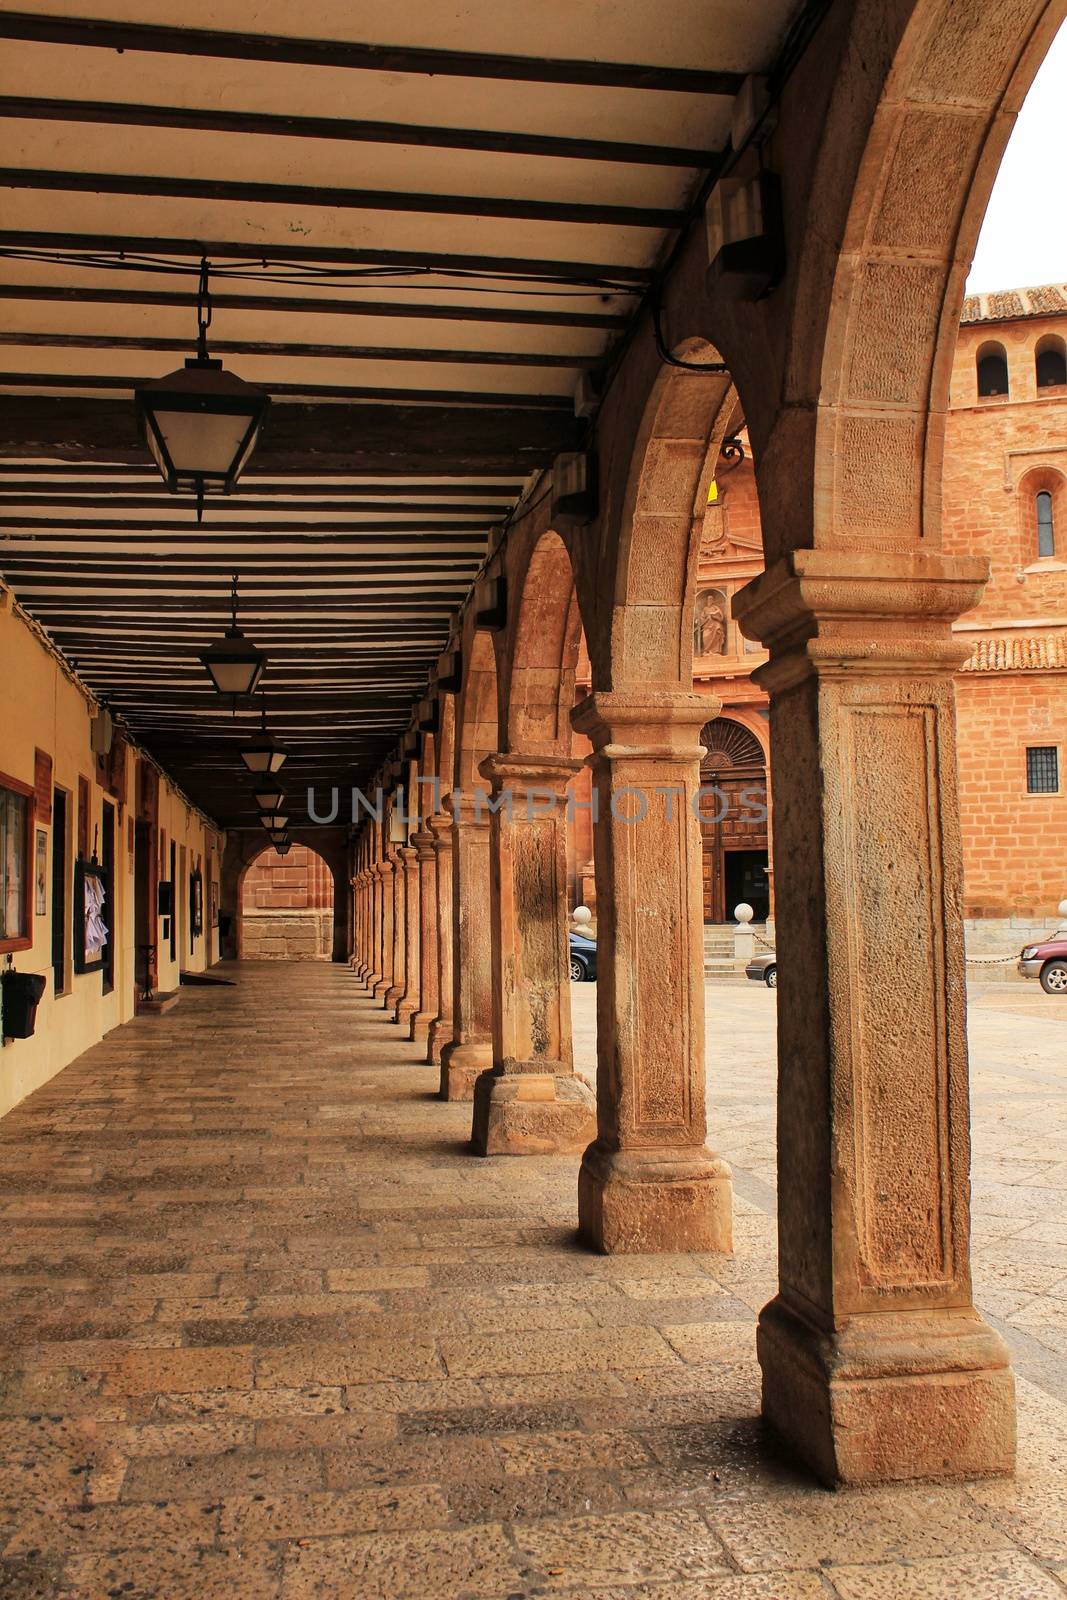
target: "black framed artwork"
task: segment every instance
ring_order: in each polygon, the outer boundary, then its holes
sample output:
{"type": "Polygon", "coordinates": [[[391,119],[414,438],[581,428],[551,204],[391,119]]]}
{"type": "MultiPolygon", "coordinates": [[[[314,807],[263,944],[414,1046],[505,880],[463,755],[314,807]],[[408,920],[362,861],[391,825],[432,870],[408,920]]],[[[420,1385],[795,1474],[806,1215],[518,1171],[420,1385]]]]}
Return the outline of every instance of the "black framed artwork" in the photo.
{"type": "Polygon", "coordinates": [[[202,873],[196,869],[190,876],[189,898],[190,910],[190,925],[193,936],[199,936],[203,929],[203,884],[202,873]]]}
{"type": "Polygon", "coordinates": [[[73,946],[74,970],[78,974],[102,971],[105,965],[105,949],[112,934],[104,917],[111,900],[109,875],[98,863],[79,858],[74,868],[73,921],[73,946]]]}

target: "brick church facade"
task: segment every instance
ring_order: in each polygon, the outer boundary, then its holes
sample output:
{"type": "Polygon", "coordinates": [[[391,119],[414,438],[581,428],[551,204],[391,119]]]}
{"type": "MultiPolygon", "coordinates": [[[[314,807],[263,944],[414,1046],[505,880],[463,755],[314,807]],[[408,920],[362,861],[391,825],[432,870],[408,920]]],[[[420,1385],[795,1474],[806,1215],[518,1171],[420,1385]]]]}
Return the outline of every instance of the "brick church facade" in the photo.
{"type": "MultiPolygon", "coordinates": [[[[965,912],[974,933],[1001,945],[1013,927],[1047,928],[1067,890],[1067,582],[1067,285],[971,297],[966,302],[953,366],[943,476],[944,547],[948,554],[980,554],[990,558],[991,579],[980,606],[954,624],[956,632],[974,648],[957,678],[961,812],[965,859],[965,912]]],[[[727,814],[703,825],[705,921],[725,921],[740,898],[751,902],[760,918],[772,896],[768,859],[770,819],[760,820],[758,806],[734,804],[734,794],[765,787],[769,749],[766,697],[749,675],[766,655],[743,637],[731,616],[732,595],[763,569],[763,546],[752,461],[726,449],[705,515],[695,619],[694,686],[722,700],[722,710],[705,731],[710,747],[703,771],[731,802],[727,814]]]]}

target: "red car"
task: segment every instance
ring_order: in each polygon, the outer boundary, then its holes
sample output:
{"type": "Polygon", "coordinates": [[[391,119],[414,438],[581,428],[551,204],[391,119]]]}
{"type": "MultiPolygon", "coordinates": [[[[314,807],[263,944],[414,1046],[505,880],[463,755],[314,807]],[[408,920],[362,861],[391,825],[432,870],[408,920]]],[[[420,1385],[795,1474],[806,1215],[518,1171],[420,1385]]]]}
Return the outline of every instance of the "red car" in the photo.
{"type": "Polygon", "coordinates": [[[1028,945],[1022,949],[1018,965],[1019,972],[1025,977],[1038,977],[1046,994],[1067,994],[1067,937],[1057,936],[1042,942],[1028,945]]]}

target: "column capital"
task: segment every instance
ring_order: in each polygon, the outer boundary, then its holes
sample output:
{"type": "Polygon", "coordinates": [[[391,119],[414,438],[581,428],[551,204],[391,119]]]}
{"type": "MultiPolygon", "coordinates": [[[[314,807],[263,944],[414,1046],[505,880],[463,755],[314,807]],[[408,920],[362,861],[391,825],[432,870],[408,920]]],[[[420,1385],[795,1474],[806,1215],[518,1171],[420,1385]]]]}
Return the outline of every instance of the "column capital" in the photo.
{"type": "Polygon", "coordinates": [[[452,816],[447,812],[442,811],[433,814],[427,821],[427,826],[432,833],[435,852],[444,849],[451,849],[451,832],[453,824],[452,816]]]}
{"type": "Polygon", "coordinates": [[[416,852],[419,862],[433,859],[434,836],[430,829],[429,824],[425,823],[423,827],[412,834],[410,842],[416,852]]]}
{"type": "Polygon", "coordinates": [[[990,569],[985,558],[934,553],[807,549],[793,551],[739,591],[733,600],[733,613],[745,637],[764,643],[772,658],[752,675],[765,689],[780,689],[810,676],[829,677],[855,673],[952,676],[967,658],[973,646],[951,634],[951,622],[979,603],[990,569]]]}
{"type": "Polygon", "coordinates": [[[597,691],[579,702],[570,713],[573,727],[591,740],[595,753],[653,760],[673,759],[700,759],[704,752],[697,739],[700,729],[719,714],[722,702],[717,696],[678,690],[626,689],[614,691],[597,691]]]}
{"type": "Polygon", "coordinates": [[[506,790],[513,790],[521,794],[531,789],[550,790],[561,799],[567,786],[584,765],[582,758],[573,758],[560,754],[531,754],[500,752],[487,757],[479,766],[479,772],[490,784],[494,797],[506,790]]]}

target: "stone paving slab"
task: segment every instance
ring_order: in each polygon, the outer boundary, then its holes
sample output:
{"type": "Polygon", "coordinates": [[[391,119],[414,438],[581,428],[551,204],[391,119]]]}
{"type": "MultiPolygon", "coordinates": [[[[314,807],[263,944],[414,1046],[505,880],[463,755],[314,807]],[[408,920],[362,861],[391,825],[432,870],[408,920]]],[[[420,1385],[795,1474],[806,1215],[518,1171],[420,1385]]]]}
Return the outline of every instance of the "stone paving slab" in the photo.
{"type": "MultiPolygon", "coordinates": [[[[1067,1235],[1062,1227],[1067,1020],[1019,995],[1012,1011],[984,1000],[973,1008],[976,1278],[979,1302],[1012,1343],[1019,1376],[1020,1468],[1016,1481],[828,1493],[776,1455],[760,1424],[754,1314],[774,1290],[774,994],[710,985],[709,1115],[716,1147],[737,1166],[735,1256],[593,1257],[574,1238],[576,1157],[481,1160],[468,1153],[470,1107],[436,1100],[435,1076],[341,966],[230,968],[238,987],[190,989],[178,1010],[119,1029],[0,1123],[0,1593],[4,1600],[319,1600],[475,1600],[556,1596],[579,1600],[1042,1600],[1067,1594],[1063,1503],[1067,1486],[1067,1235]]],[[[592,1066],[593,985],[573,989],[579,1065],[592,1066]]]]}

